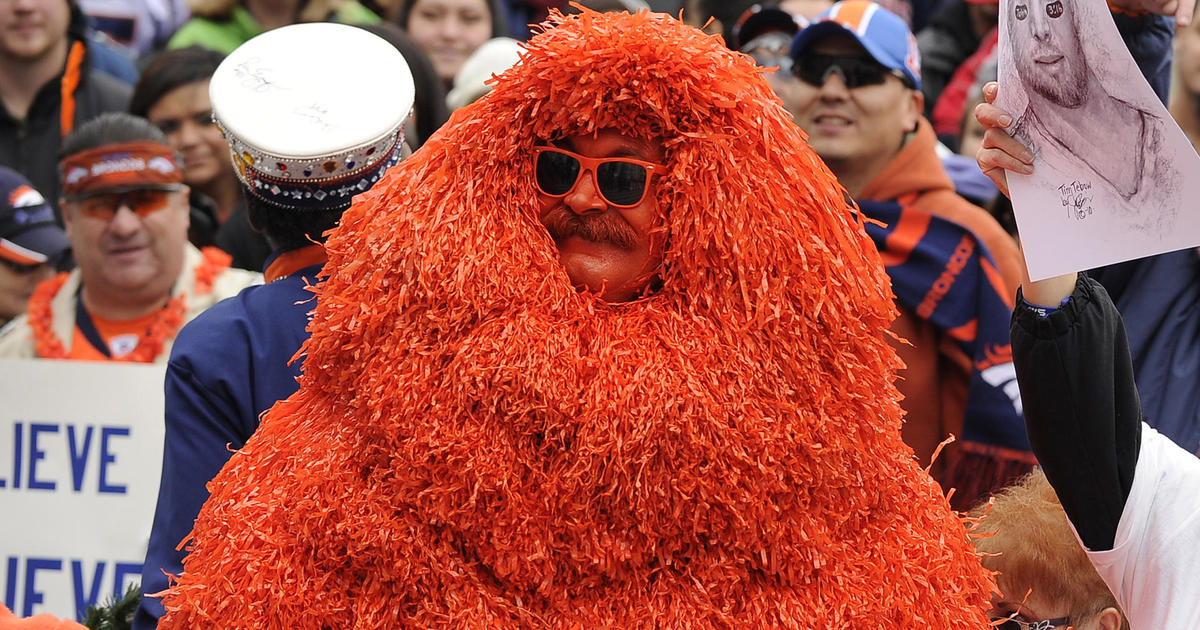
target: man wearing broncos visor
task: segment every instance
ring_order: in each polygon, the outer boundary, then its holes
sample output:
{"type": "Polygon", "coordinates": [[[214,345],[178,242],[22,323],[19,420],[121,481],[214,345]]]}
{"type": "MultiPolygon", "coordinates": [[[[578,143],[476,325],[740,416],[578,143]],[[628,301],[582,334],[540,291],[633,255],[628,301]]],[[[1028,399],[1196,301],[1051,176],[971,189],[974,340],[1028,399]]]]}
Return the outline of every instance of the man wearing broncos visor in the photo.
{"type": "Polygon", "coordinates": [[[159,130],[144,120],[125,114],[111,113],[92,120],[65,138],[60,165],[63,218],[78,268],[45,281],[33,292],[26,315],[13,321],[0,335],[0,357],[147,362],[164,361],[178,328],[210,306],[259,279],[259,274],[229,269],[229,256],[215,249],[200,251],[187,244],[188,213],[187,192],[175,154],[159,130]]]}
{"type": "Polygon", "coordinates": [[[957,507],[965,508],[986,492],[1028,470],[1032,462],[1025,440],[1010,360],[1006,358],[1008,317],[1021,273],[1017,245],[988,213],[957,195],[936,154],[936,135],[923,116],[919,54],[915,39],[902,19],[875,3],[862,0],[838,2],[796,35],[791,48],[792,72],[799,79],[794,101],[796,122],[808,133],[810,144],[866,214],[889,227],[867,226],[884,258],[901,313],[891,328],[904,341],[894,344],[907,366],[898,382],[907,416],[903,435],[924,465],[948,433],[962,438],[934,465],[933,472],[945,488],[956,487],[957,507]]]}

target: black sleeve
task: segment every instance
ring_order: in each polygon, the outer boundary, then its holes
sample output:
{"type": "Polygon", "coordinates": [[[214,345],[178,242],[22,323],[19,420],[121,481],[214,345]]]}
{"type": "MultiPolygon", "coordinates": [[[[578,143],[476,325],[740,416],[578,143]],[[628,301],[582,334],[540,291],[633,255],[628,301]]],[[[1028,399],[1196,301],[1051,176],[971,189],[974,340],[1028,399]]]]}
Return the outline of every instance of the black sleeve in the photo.
{"type": "Polygon", "coordinates": [[[1139,445],[1142,415],[1124,328],[1118,312],[1102,286],[1081,273],[1071,300],[1045,318],[1019,301],[1011,326],[1013,356],[1031,446],[1083,543],[1092,551],[1111,550],[1120,517],[1132,486],[1139,445]]]}

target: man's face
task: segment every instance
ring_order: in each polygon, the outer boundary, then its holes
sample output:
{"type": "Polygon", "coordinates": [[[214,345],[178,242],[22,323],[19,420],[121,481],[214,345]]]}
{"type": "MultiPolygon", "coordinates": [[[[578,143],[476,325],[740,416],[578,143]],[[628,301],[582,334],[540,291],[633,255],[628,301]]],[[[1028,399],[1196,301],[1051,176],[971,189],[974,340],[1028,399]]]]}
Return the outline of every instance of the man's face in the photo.
{"type": "Polygon", "coordinates": [[[7,60],[22,62],[36,61],[53,52],[65,39],[70,17],[70,12],[67,0],[0,0],[0,62],[7,60]]]}
{"type": "Polygon", "coordinates": [[[10,319],[25,312],[28,301],[37,285],[53,276],[55,271],[53,265],[48,263],[39,265],[19,265],[11,262],[6,259],[0,259],[0,320],[10,319]]]}
{"type": "MultiPolygon", "coordinates": [[[[645,195],[632,207],[615,207],[597,188],[592,169],[580,169],[578,178],[564,196],[552,196],[539,189],[539,217],[558,247],[562,264],[577,288],[597,293],[607,302],[622,302],[634,299],[655,281],[662,258],[661,230],[654,229],[661,224],[655,193],[655,178],[647,173],[645,195]]],[[[620,134],[614,131],[601,131],[593,135],[569,136],[551,145],[590,158],[624,158],[657,164],[662,164],[663,153],[661,145],[620,134]]],[[[605,186],[638,186],[630,181],[599,177],[605,186]]],[[[570,183],[572,172],[555,170],[551,173],[570,183]]]]}
{"type": "Polygon", "coordinates": [[[1077,108],[1083,103],[1088,78],[1080,42],[1068,0],[1015,0],[1010,6],[1008,26],[1013,43],[1013,57],[1020,77],[1025,86],[1053,103],[1065,108],[1077,108]]]}
{"type": "MultiPolygon", "coordinates": [[[[859,165],[869,162],[886,162],[899,151],[906,133],[914,129],[921,114],[922,101],[919,91],[908,88],[900,79],[879,66],[886,75],[881,83],[848,87],[840,74],[831,71],[821,86],[800,80],[793,91],[795,120],[809,136],[810,145],[835,173],[839,172],[839,164],[848,163],[859,165]]],[[[836,34],[815,42],[800,54],[797,63],[824,57],[855,58],[878,66],[862,46],[849,35],[836,34]]]]}
{"type": "Polygon", "coordinates": [[[146,191],[135,191],[115,201],[109,196],[99,195],[90,200],[63,202],[65,227],[85,286],[90,293],[105,293],[113,297],[167,295],[181,270],[189,224],[188,189],[175,191],[155,191],[147,196],[166,195],[159,209],[145,212],[150,205],[141,204],[142,214],[134,211],[143,200],[137,197],[146,191]],[[110,214],[89,212],[89,204],[99,199],[102,207],[117,208],[110,214]]]}
{"type": "Polygon", "coordinates": [[[234,178],[229,152],[229,146],[212,120],[212,111],[208,92],[209,82],[205,80],[181,86],[166,93],[147,110],[147,119],[164,133],[170,145],[182,156],[184,181],[191,186],[205,186],[221,176],[234,178]]]}

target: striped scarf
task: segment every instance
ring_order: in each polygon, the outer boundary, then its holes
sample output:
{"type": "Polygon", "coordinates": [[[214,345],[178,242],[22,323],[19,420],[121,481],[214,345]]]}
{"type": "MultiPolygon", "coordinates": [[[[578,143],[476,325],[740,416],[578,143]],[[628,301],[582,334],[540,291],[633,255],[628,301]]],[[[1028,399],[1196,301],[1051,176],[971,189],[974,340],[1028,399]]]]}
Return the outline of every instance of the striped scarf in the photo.
{"type": "Polygon", "coordinates": [[[921,318],[948,334],[973,361],[959,455],[951,459],[944,487],[956,487],[958,500],[965,504],[1029,471],[1034,463],[1024,426],[1008,331],[1013,308],[1002,278],[984,244],[964,227],[911,206],[867,200],[858,203],[865,216],[879,223],[868,222],[865,228],[881,253],[897,300],[921,318]]]}

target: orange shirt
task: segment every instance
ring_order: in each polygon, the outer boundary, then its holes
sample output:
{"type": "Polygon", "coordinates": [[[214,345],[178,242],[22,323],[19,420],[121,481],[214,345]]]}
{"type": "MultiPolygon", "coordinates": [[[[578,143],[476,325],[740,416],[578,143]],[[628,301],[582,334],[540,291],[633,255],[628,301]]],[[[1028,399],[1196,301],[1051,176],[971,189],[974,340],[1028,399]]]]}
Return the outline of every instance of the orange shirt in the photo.
{"type": "Polygon", "coordinates": [[[107,346],[111,358],[95,347],[84,334],[78,325],[74,328],[74,336],[68,358],[74,360],[106,361],[124,356],[133,351],[159,315],[159,311],[154,311],[144,316],[130,320],[120,321],[101,318],[89,312],[89,316],[96,330],[107,346]]]}

